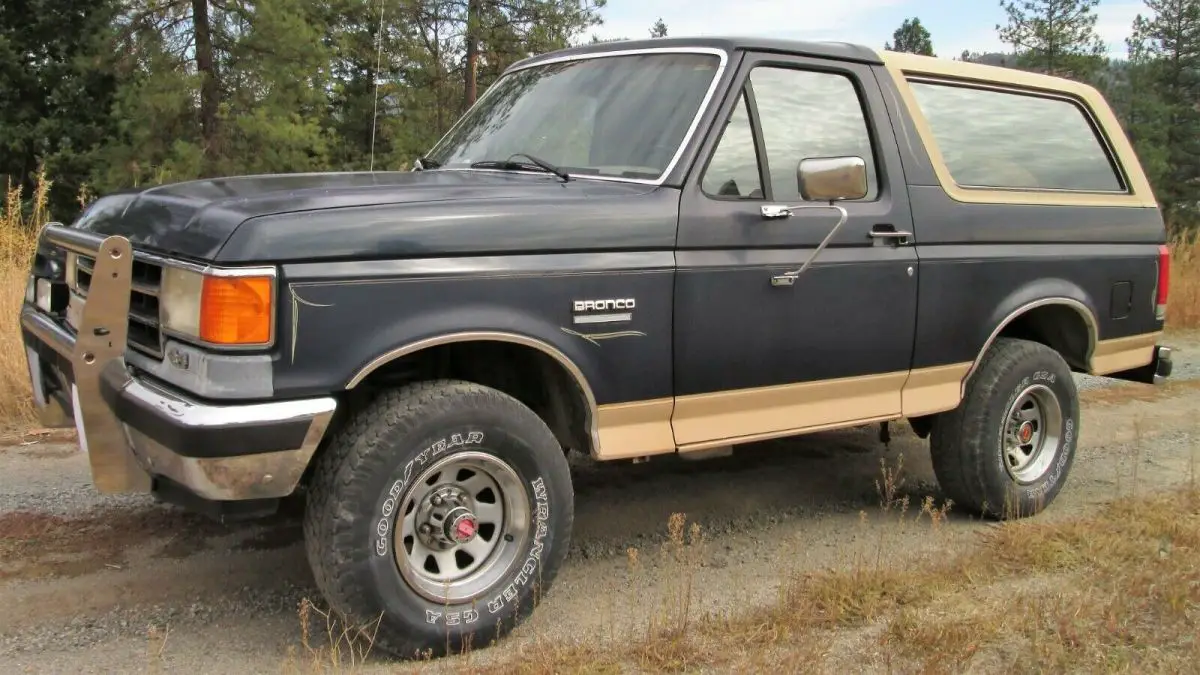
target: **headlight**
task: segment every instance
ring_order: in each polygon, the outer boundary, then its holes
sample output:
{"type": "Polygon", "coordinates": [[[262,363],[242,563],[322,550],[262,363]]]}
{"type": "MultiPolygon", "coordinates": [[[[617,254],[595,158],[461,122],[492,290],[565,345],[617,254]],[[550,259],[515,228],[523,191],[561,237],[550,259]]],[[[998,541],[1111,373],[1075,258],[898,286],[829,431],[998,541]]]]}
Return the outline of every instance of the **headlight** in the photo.
{"type": "Polygon", "coordinates": [[[207,343],[220,346],[265,346],[273,340],[273,321],[274,275],[262,270],[233,274],[228,272],[206,273],[168,266],[164,271],[160,295],[163,325],[166,330],[207,343]]]}

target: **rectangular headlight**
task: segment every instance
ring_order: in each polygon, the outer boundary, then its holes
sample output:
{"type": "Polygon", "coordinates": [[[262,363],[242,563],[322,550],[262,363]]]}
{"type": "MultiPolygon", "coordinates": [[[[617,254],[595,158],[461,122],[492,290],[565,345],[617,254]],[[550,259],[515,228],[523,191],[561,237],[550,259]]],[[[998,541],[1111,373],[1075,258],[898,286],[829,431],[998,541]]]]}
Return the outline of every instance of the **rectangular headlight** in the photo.
{"type": "Polygon", "coordinates": [[[218,346],[245,346],[266,345],[272,341],[273,321],[274,276],[269,274],[207,274],[191,270],[169,267],[164,272],[160,298],[164,327],[170,331],[218,346]]]}

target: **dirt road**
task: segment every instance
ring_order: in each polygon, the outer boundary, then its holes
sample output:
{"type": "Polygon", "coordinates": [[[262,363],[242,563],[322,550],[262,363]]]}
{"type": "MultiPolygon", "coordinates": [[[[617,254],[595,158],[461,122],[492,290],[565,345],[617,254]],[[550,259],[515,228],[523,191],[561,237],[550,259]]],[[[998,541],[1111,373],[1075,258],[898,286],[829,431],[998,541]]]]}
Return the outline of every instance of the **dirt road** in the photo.
{"type": "MultiPolygon", "coordinates": [[[[0,448],[0,672],[125,672],[160,668],[206,673],[278,671],[301,644],[297,609],[303,597],[317,598],[300,543],[300,525],[293,513],[252,525],[222,526],[139,497],[100,497],[90,487],[86,460],[73,445],[42,442],[0,448]]],[[[897,565],[962,546],[985,525],[953,513],[943,528],[913,519],[926,495],[940,502],[925,444],[899,423],[886,449],[872,427],[754,445],[728,458],[697,462],[663,459],[636,466],[596,465],[583,460],[576,463],[577,522],[572,552],[555,588],[529,622],[503,646],[474,656],[476,660],[500,654],[533,637],[570,640],[637,628],[679,583],[678,568],[658,561],[670,514],[678,511],[700,526],[705,542],[694,551],[695,610],[751,611],[773,601],[780,581],[793,570],[837,565],[857,554],[882,555],[897,565]],[[882,464],[901,477],[893,498],[909,498],[906,526],[879,518],[882,464]],[[627,549],[637,548],[639,564],[631,571],[627,549]]],[[[1124,493],[1162,489],[1189,480],[1200,468],[1200,337],[1174,337],[1169,341],[1180,350],[1172,384],[1159,389],[1084,378],[1085,402],[1080,453],[1067,488],[1043,518],[1060,518],[1085,511],[1124,493]]]]}

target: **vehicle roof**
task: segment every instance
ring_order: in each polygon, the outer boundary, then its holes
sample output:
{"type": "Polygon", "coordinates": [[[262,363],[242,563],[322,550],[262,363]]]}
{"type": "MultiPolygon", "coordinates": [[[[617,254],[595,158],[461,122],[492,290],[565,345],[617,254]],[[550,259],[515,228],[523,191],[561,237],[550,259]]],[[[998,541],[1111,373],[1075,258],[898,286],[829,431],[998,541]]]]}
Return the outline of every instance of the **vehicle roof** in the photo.
{"type": "Polygon", "coordinates": [[[585,54],[663,48],[714,48],[729,52],[749,50],[777,52],[878,64],[883,64],[880,52],[864,45],[844,42],[774,39],[758,37],[720,36],[703,37],[672,37],[617,41],[587,44],[549,52],[524,59],[513,64],[510,69],[522,68],[542,62],[585,54]]]}
{"type": "Polygon", "coordinates": [[[1090,86],[1065,78],[998,66],[878,49],[863,44],[835,41],[813,41],[742,36],[686,36],[682,37],[650,38],[586,44],[536,55],[514,63],[508,70],[518,69],[540,63],[582,55],[661,48],[706,48],[732,52],[744,50],[763,51],[851,61],[886,66],[899,71],[937,75],[987,82],[999,82],[1074,93],[1090,92],[1090,86]]]}

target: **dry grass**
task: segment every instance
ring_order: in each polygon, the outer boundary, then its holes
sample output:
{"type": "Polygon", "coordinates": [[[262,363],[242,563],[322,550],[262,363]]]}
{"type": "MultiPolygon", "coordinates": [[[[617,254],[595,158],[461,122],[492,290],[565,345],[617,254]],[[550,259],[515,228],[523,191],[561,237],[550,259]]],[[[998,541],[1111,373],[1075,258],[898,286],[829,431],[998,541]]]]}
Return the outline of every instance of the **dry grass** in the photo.
{"type": "Polygon", "coordinates": [[[1194,235],[1187,238],[1181,237],[1172,242],[1170,291],[1167,324],[1169,328],[1191,330],[1200,328],[1200,238],[1194,235]]]}
{"type": "MultiPolygon", "coordinates": [[[[969,669],[990,672],[1181,672],[1190,670],[1200,655],[1200,493],[1194,485],[1180,491],[1118,501],[1086,517],[1065,521],[1026,520],[1007,523],[985,532],[978,545],[950,560],[904,567],[862,558],[857,565],[799,575],[787,580],[776,605],[739,616],[703,616],[665,630],[653,620],[648,630],[631,640],[590,639],[580,644],[556,644],[537,639],[486,665],[455,669],[482,673],[649,672],[751,672],[765,668],[793,672],[962,672],[969,669]]],[[[921,509],[937,527],[946,510],[929,506],[921,509]]]]}
{"type": "Polygon", "coordinates": [[[1024,672],[1042,671],[1103,672],[1181,672],[1191,669],[1200,649],[1200,493],[1193,487],[1176,492],[1119,501],[1092,517],[1050,524],[1030,521],[1000,527],[984,539],[982,546],[942,573],[952,591],[933,602],[905,608],[888,623],[887,643],[915,665],[925,669],[953,671],[986,663],[989,670],[1024,672]]]}
{"type": "Polygon", "coordinates": [[[37,187],[30,201],[28,212],[22,207],[25,203],[19,187],[7,186],[0,210],[0,310],[7,319],[0,319],[0,421],[2,427],[29,426],[34,420],[26,363],[19,327],[16,319],[25,291],[29,267],[35,246],[37,228],[50,219],[46,206],[51,182],[40,174],[37,187]]]}

